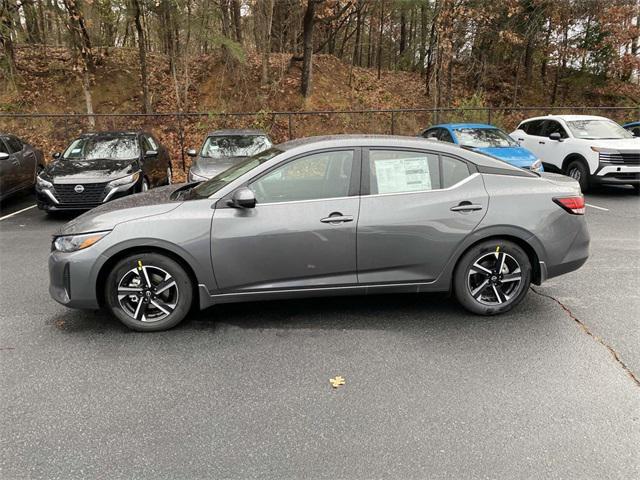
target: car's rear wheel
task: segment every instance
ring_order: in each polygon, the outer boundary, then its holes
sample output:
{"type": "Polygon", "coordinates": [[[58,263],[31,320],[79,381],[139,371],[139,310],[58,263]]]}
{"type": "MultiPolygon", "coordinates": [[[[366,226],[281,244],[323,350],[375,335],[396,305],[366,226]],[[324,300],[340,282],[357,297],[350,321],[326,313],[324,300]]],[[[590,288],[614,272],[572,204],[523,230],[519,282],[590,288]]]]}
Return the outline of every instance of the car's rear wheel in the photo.
{"type": "Polygon", "coordinates": [[[177,262],[163,255],[155,253],[142,253],[127,257],[117,263],[108,275],[105,290],[105,297],[108,308],[123,324],[132,329],[140,331],[158,331],[172,328],[182,321],[190,310],[193,297],[193,288],[189,276],[177,262]]]}
{"type": "Polygon", "coordinates": [[[573,160],[567,167],[566,171],[568,176],[574,179],[579,182],[580,186],[582,192],[586,192],[589,188],[589,172],[587,167],[583,161],[577,160],[573,160]]]}
{"type": "Polygon", "coordinates": [[[504,240],[496,239],[483,242],[473,247],[462,256],[454,274],[454,289],[457,299],[467,310],[480,315],[493,315],[506,312],[510,310],[522,301],[528,290],[531,279],[531,264],[527,255],[517,244],[504,240]]]}

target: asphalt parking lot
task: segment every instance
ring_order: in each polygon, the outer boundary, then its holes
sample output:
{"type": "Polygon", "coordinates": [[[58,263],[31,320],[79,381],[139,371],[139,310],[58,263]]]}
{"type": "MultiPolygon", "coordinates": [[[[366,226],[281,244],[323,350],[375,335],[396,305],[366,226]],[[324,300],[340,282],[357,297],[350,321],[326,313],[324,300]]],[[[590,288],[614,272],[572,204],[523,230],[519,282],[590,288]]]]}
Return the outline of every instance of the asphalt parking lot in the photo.
{"type": "Polygon", "coordinates": [[[587,195],[587,213],[592,239],[591,259],[581,270],[552,280],[531,292],[514,312],[495,318],[473,317],[444,295],[354,297],[225,305],[206,310],[171,331],[154,334],[133,333],[103,313],[66,310],[48,296],[47,260],[51,235],[66,219],[50,219],[34,208],[31,194],[5,202],[0,213],[0,293],[1,437],[0,478],[463,478],[628,479],[640,477],[640,201],[630,190],[609,187],[587,195]],[[333,391],[328,378],[344,376],[347,384],[333,391]]]}

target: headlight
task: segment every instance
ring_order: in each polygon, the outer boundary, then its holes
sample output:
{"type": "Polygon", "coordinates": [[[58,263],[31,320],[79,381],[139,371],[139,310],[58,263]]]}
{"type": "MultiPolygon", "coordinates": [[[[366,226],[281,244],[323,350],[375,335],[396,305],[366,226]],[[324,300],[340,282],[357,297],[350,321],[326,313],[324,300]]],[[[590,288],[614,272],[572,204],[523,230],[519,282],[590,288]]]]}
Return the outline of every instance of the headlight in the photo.
{"type": "Polygon", "coordinates": [[[209,179],[208,178],[197,174],[192,171],[194,170],[190,168],[188,176],[188,181],[191,182],[199,182],[206,181],[209,179]]]}
{"type": "Polygon", "coordinates": [[[42,177],[38,176],[36,178],[36,184],[38,188],[43,189],[52,188],[53,184],[50,182],[41,178],[42,177]]]}
{"type": "Polygon", "coordinates": [[[63,236],[60,236],[54,239],[53,244],[53,248],[55,251],[66,252],[72,252],[84,249],[89,247],[97,242],[109,233],[109,231],[105,231],[101,232],[96,232],[87,234],[63,236]]]}
{"type": "Polygon", "coordinates": [[[112,188],[121,186],[126,185],[133,184],[138,181],[140,174],[140,172],[139,172],[134,173],[134,174],[117,179],[112,181],[108,183],[108,187],[112,188]]]}
{"type": "Polygon", "coordinates": [[[537,159],[531,164],[530,169],[531,171],[536,172],[538,173],[542,171],[542,163],[540,159],[537,159]]]}

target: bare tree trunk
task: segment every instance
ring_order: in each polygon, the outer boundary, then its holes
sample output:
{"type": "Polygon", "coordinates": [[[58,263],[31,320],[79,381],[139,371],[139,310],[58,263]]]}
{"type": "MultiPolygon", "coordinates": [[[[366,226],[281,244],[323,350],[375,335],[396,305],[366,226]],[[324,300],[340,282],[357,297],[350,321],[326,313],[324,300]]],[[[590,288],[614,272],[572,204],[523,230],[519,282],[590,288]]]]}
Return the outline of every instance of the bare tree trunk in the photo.
{"type": "Polygon", "coordinates": [[[256,43],[257,48],[261,53],[261,81],[262,85],[266,85],[269,80],[269,59],[271,48],[271,34],[273,22],[274,8],[274,0],[263,0],[257,3],[257,13],[255,21],[256,43]]]}
{"type": "Polygon", "coordinates": [[[318,0],[307,0],[307,5],[303,21],[303,64],[301,84],[301,93],[306,99],[311,93],[312,71],[313,41],[313,34],[315,19],[315,10],[318,0]]]}
{"type": "MultiPolygon", "coordinates": [[[[234,24],[235,34],[236,41],[239,43],[243,43],[242,33],[241,20],[241,8],[239,0],[231,0],[231,10],[234,24]]],[[[270,0],[271,2],[274,0],[270,0]]],[[[270,9],[273,10],[273,8],[270,9]]]]}
{"type": "Polygon", "coordinates": [[[383,29],[384,19],[384,0],[380,0],[380,14],[379,23],[380,21],[379,30],[378,46],[377,55],[377,78],[380,79],[381,77],[382,52],[383,29]]]}
{"type": "Polygon", "coordinates": [[[148,74],[146,58],[145,35],[141,20],[141,12],[139,0],[131,0],[131,4],[134,12],[134,21],[137,34],[141,79],[143,98],[143,104],[144,112],[148,114],[152,112],[151,104],[149,95],[148,80],[148,74]]]}

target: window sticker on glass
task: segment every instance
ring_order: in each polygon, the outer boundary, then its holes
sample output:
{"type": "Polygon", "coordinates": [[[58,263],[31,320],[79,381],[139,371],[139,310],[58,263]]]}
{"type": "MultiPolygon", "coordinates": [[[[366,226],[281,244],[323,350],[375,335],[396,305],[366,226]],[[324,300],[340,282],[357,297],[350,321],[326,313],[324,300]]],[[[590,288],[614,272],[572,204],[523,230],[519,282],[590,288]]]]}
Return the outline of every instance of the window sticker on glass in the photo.
{"type": "Polygon", "coordinates": [[[378,188],[378,193],[385,193],[428,190],[431,190],[431,179],[428,160],[426,156],[419,157],[399,159],[379,160],[375,161],[375,166],[378,188]]]}

